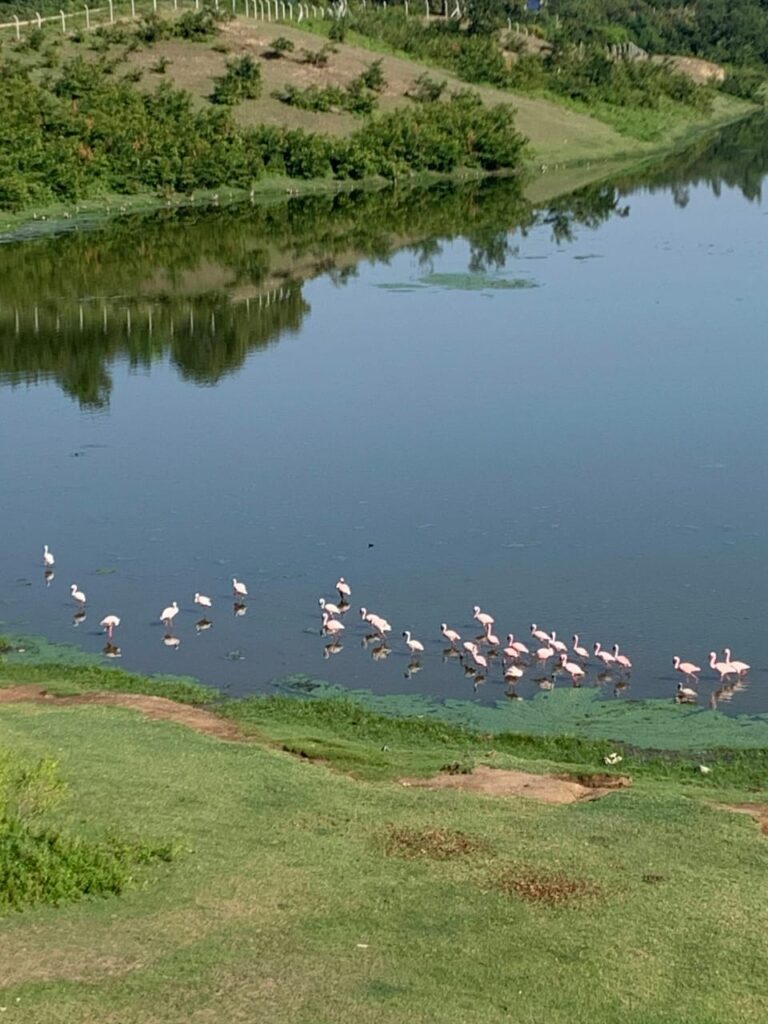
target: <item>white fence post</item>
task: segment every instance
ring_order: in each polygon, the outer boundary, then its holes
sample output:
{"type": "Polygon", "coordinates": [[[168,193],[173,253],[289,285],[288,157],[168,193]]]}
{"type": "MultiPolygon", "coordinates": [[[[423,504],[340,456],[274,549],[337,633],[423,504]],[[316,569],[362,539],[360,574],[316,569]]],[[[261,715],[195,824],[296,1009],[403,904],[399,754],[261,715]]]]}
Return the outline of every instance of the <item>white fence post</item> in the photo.
{"type": "Polygon", "coordinates": [[[18,16],[14,15],[15,28],[16,34],[16,39],[20,41],[20,22],[18,16]]]}
{"type": "Polygon", "coordinates": [[[66,32],[66,23],[65,12],[62,10],[60,10],[60,13],[62,25],[62,31],[64,35],[66,32]]]}
{"type": "Polygon", "coordinates": [[[131,0],[131,14],[132,18],[136,18],[135,4],[135,0],[131,0]]]}
{"type": "Polygon", "coordinates": [[[153,13],[157,14],[157,0],[153,0],[153,13]]]}
{"type": "Polygon", "coordinates": [[[89,9],[86,4],[84,7],[85,12],[86,24],[86,29],[90,30],[90,13],[89,9]]]}
{"type": "Polygon", "coordinates": [[[108,0],[109,11],[110,19],[110,23],[113,24],[114,22],[114,13],[113,0],[108,0]]]}
{"type": "MultiPolygon", "coordinates": [[[[233,15],[236,15],[236,0],[232,0],[232,11],[233,15]]],[[[247,15],[247,10],[246,13],[247,15]]]]}
{"type": "Polygon", "coordinates": [[[38,29],[42,29],[42,20],[41,16],[39,12],[36,12],[37,24],[38,29]]]}

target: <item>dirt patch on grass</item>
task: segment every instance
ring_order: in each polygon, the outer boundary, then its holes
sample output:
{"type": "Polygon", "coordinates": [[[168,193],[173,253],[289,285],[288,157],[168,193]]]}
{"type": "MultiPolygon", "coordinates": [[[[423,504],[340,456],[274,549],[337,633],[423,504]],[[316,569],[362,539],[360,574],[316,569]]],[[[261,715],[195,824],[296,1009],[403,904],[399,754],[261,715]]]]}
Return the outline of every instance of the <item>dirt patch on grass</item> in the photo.
{"type": "Polygon", "coordinates": [[[523,771],[498,769],[480,765],[468,774],[443,774],[430,778],[404,778],[399,780],[402,785],[433,789],[454,788],[487,795],[524,797],[552,804],[567,804],[580,801],[597,799],[607,795],[617,788],[631,786],[633,781],[627,776],[607,776],[612,782],[594,785],[594,777],[589,776],[589,785],[583,784],[572,777],[530,773],[523,771]]]}
{"type": "Polygon", "coordinates": [[[555,906],[575,903],[603,896],[603,889],[597,884],[587,879],[571,877],[561,873],[548,873],[527,867],[506,869],[498,879],[497,886],[507,895],[516,897],[526,902],[555,906]]]}
{"type": "Polygon", "coordinates": [[[486,850],[486,844],[481,840],[460,831],[440,828],[424,829],[411,828],[391,825],[388,830],[385,845],[386,856],[416,859],[448,860],[472,855],[486,850]]]}
{"type": "Polygon", "coordinates": [[[9,703],[30,702],[57,706],[96,705],[122,707],[140,712],[150,719],[174,722],[204,734],[228,741],[253,741],[255,737],[247,735],[234,723],[222,718],[210,711],[158,696],[100,691],[67,696],[57,696],[50,693],[41,685],[29,684],[0,689],[0,704],[9,703]]]}
{"type": "Polygon", "coordinates": [[[750,816],[760,825],[762,834],[768,836],[768,804],[763,804],[741,803],[739,804],[713,804],[712,806],[719,810],[728,811],[734,813],[746,814],[750,816]]]}

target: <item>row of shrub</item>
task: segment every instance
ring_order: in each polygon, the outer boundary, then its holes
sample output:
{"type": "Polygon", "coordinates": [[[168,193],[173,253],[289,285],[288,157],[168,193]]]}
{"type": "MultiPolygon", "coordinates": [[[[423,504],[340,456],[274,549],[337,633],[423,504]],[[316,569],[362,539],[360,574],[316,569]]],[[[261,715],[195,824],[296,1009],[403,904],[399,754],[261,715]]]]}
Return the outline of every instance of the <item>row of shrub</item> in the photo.
{"type": "Polygon", "coordinates": [[[323,87],[312,85],[302,89],[290,83],[275,91],[272,95],[284,103],[302,109],[321,112],[333,110],[343,110],[360,115],[369,115],[378,106],[376,95],[386,87],[386,81],[380,59],[372,63],[344,87],[332,84],[323,87]]]}
{"type": "Polygon", "coordinates": [[[429,104],[387,114],[363,126],[349,138],[332,138],[271,125],[243,128],[236,125],[225,106],[194,110],[190,95],[164,83],[148,94],[106,77],[95,64],[78,58],[64,65],[59,76],[47,84],[35,83],[22,67],[5,65],[0,70],[0,208],[16,210],[53,201],[71,201],[101,193],[178,192],[225,186],[247,187],[267,173],[302,178],[358,179],[373,175],[390,178],[421,171],[449,172],[464,166],[491,171],[520,167],[524,139],[514,129],[513,111],[507,106],[486,109],[472,94],[456,94],[449,103],[429,104]]]}

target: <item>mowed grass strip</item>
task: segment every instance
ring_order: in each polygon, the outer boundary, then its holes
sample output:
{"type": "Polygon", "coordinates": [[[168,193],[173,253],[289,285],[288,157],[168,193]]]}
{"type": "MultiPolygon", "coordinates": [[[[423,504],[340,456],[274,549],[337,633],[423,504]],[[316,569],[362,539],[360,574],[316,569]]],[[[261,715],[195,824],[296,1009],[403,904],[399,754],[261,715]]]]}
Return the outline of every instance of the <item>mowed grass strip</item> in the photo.
{"type": "Polygon", "coordinates": [[[2,1006],[31,1024],[189,1021],[362,1022],[573,1021],[697,1024],[763,1021],[768,1008],[761,978],[768,947],[768,915],[762,895],[768,848],[756,822],[683,794],[674,781],[646,780],[598,801],[564,807],[361,781],[272,747],[222,742],[176,724],[150,721],[129,710],[104,707],[15,705],[0,708],[0,745],[26,758],[55,756],[73,794],[56,812],[56,823],[84,835],[109,829],[178,845],[174,863],[144,869],[127,895],[10,915],[0,921],[2,1006]],[[429,853],[435,845],[449,856],[397,856],[387,847],[393,835],[429,853]],[[557,885],[570,897],[554,901],[526,897],[557,885]]]}

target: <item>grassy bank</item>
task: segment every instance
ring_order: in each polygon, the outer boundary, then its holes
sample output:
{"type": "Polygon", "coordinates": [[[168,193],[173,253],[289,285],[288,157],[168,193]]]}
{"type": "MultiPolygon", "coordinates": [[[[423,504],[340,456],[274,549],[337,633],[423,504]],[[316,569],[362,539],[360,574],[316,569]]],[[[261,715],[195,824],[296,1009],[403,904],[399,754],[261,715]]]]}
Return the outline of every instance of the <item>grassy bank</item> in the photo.
{"type": "MultiPolygon", "coordinates": [[[[103,706],[14,703],[0,705],[0,746],[18,758],[55,757],[71,795],[48,816],[52,826],[92,836],[114,829],[178,850],[174,861],[143,867],[123,896],[26,910],[0,919],[3,947],[1,1004],[17,1019],[39,1024],[68,1020],[77,1024],[261,1020],[307,1024],[355,1021],[455,1023],[469,1021],[614,1022],[619,1016],[635,1024],[717,1024],[762,1021],[768,1008],[760,973],[768,945],[762,886],[767,842],[751,817],[722,810],[719,805],[765,799],[752,775],[763,753],[753,752],[750,769],[702,773],[689,757],[669,765],[630,751],[615,769],[604,768],[605,743],[562,738],[499,738],[439,722],[394,720],[339,701],[276,698],[227,704],[227,713],[260,741],[224,742],[172,722],[151,721],[134,711],[103,706]],[[527,799],[422,789],[397,783],[400,776],[430,774],[448,765],[459,774],[482,764],[572,777],[610,771],[631,775],[634,784],[597,800],[554,806],[527,799]]],[[[3,683],[47,677],[51,689],[71,693],[104,683],[74,667],[27,669],[2,665],[3,683]]]]}

